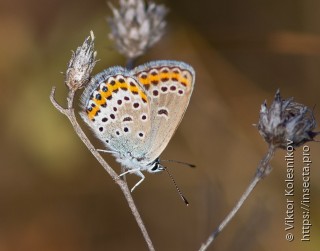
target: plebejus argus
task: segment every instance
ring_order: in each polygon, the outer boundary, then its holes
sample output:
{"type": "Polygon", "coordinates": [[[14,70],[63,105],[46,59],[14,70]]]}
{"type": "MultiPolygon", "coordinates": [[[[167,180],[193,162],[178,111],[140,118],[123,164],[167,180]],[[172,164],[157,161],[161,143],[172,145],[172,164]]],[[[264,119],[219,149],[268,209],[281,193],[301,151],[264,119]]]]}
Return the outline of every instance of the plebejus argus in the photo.
{"type": "Polygon", "coordinates": [[[130,70],[118,66],[109,68],[93,77],[81,96],[81,102],[84,110],[80,115],[115,157],[118,162],[128,170],[124,173],[133,173],[141,177],[131,191],[139,185],[144,179],[143,171],[156,172],[163,171],[164,167],[160,163],[159,156],[165,148],[178,126],[188,105],[194,87],[195,73],[192,67],[185,63],[176,61],[153,61],[130,70]]]}

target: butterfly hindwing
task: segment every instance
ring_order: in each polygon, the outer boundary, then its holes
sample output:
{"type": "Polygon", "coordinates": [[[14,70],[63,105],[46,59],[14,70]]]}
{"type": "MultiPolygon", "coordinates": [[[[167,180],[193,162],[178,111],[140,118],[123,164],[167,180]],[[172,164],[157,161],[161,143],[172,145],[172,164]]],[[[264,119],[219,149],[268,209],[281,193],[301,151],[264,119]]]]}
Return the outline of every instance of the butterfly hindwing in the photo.
{"type": "Polygon", "coordinates": [[[150,116],[150,102],[144,90],[135,77],[130,75],[127,70],[120,67],[113,67],[95,76],[89,86],[90,89],[86,90],[82,97],[90,96],[89,100],[86,101],[85,106],[86,113],[83,113],[82,116],[92,129],[100,140],[111,150],[118,153],[119,157],[127,158],[128,154],[135,158],[141,158],[146,153],[146,142],[151,131],[150,116]]]}

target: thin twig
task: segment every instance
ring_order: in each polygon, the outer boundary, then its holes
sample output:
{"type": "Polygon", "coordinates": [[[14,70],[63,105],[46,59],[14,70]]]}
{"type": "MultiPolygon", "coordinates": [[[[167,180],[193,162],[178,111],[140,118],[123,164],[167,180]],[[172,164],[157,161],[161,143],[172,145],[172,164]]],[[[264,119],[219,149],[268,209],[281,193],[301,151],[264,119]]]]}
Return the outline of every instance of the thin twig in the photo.
{"type": "Polygon", "coordinates": [[[131,58],[133,57],[129,58],[131,57],[127,58],[126,63],[126,67],[129,71],[130,70],[134,68],[134,65],[136,58],[131,58]]]}
{"type": "Polygon", "coordinates": [[[255,175],[254,177],[245,191],[235,206],[231,211],[220,224],[212,233],[209,237],[205,243],[203,243],[199,250],[200,251],[205,251],[213,241],[222,231],[235,215],[241,207],[245,201],[251,193],[259,181],[263,178],[270,173],[270,168],[269,164],[274,154],[275,150],[275,148],[271,145],[270,145],[267,153],[264,157],[260,162],[255,175]]]}
{"type": "Polygon", "coordinates": [[[126,182],[119,178],[118,174],[109,166],[92,144],[87,137],[77,122],[76,117],[74,112],[73,103],[75,91],[71,89],[68,94],[67,103],[68,108],[64,108],[60,105],[59,105],[55,99],[55,87],[53,87],[50,95],[50,99],[54,107],[67,117],[70,121],[74,129],[79,137],[94,156],[112,178],[122,191],[133,214],[148,246],[149,250],[153,251],[155,250],[151,240],[144,224],[136,206],[126,182]]]}

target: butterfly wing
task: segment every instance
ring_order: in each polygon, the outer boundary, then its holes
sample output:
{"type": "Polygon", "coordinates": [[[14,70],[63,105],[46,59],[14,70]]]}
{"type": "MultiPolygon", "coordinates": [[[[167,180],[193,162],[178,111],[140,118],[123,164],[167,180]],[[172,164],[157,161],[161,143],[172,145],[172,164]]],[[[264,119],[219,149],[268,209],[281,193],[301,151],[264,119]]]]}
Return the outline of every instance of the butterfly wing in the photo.
{"type": "Polygon", "coordinates": [[[155,159],[160,155],[167,145],[181,121],[188,105],[193,90],[195,78],[195,73],[192,67],[182,62],[172,61],[154,61],[144,65],[143,65],[132,70],[132,75],[136,76],[150,98],[151,131],[149,132],[147,144],[149,149],[145,156],[145,157],[151,161],[155,159]]]}
{"type": "Polygon", "coordinates": [[[85,111],[81,115],[97,136],[109,149],[113,151],[120,162],[129,168],[135,168],[130,160],[134,159],[138,160],[144,157],[146,151],[148,136],[151,132],[150,113],[150,102],[147,95],[135,77],[131,75],[128,71],[121,67],[112,67],[95,76],[91,81],[81,97],[83,107],[85,111]]]}

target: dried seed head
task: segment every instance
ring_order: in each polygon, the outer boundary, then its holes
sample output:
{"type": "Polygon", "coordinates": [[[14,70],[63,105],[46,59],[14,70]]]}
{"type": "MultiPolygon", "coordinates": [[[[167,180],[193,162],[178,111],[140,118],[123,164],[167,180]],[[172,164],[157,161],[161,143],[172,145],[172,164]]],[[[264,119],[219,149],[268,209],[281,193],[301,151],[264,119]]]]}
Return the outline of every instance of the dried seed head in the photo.
{"type": "Polygon", "coordinates": [[[259,123],[258,124],[258,128],[260,135],[264,138],[266,142],[275,146],[275,147],[286,148],[289,139],[294,147],[298,147],[309,141],[313,141],[315,136],[320,133],[313,131],[316,126],[316,122],[313,115],[313,111],[306,106],[293,101],[293,98],[282,100],[279,89],[269,110],[265,102],[261,106],[259,123]]]}
{"type": "Polygon", "coordinates": [[[76,52],[72,52],[72,56],[69,62],[66,74],[65,82],[69,89],[76,90],[83,87],[90,79],[90,75],[96,63],[95,58],[97,53],[94,50],[94,35],[92,31],[89,37],[87,37],[82,46],[77,48],[76,52]]]}
{"type": "Polygon", "coordinates": [[[164,5],[158,5],[152,2],[144,3],[144,0],[120,0],[120,5],[119,9],[114,8],[109,2],[109,5],[113,13],[113,17],[108,18],[108,22],[111,28],[111,32],[109,35],[110,39],[114,40],[117,50],[128,59],[133,59],[145,53],[145,51],[159,41],[163,34],[166,24],[164,18],[168,11],[164,5]]]}

